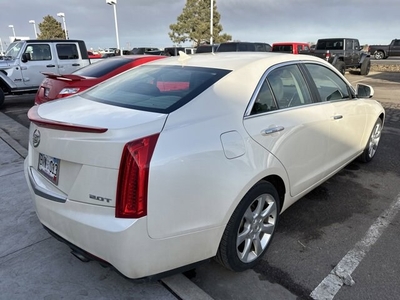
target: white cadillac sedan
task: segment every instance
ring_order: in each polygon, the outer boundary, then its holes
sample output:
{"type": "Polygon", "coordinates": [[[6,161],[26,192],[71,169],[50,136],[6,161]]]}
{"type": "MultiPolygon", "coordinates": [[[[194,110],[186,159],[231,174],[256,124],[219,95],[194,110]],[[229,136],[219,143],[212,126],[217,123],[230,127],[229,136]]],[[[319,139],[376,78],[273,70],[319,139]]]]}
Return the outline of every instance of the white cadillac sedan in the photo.
{"type": "Polygon", "coordinates": [[[370,99],[373,95],[372,87],[360,84],[355,88],[331,65],[316,57],[271,53],[242,53],[238,52],[173,57],[139,66],[73,97],[33,107],[28,114],[31,121],[29,153],[25,161],[25,173],[39,220],[50,233],[70,246],[76,256],[83,260],[95,258],[108,263],[129,278],[155,277],[191,268],[196,263],[215,257],[221,264],[234,271],[241,271],[253,267],[266,252],[278,224],[280,214],[292,204],[357,158],[365,162],[371,161],[376,153],[384,122],[385,111],[377,101],[370,99]]]}

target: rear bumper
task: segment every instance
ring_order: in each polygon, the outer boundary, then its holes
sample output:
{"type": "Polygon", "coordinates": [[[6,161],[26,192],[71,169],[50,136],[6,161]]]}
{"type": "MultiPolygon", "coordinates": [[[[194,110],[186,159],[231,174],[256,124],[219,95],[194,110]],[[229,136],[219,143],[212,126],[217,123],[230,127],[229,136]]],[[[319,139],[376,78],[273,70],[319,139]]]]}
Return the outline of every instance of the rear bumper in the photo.
{"type": "Polygon", "coordinates": [[[213,228],[164,239],[153,239],[149,237],[147,227],[147,217],[136,219],[121,219],[115,218],[115,212],[114,208],[71,201],[67,198],[65,202],[53,201],[45,197],[46,191],[44,186],[39,194],[30,179],[30,167],[25,159],[25,174],[39,220],[50,232],[60,240],[68,244],[74,250],[78,250],[87,257],[109,263],[123,275],[129,278],[136,279],[152,276],[183,267],[214,257],[219,244],[214,245],[209,242],[219,240],[222,228],[213,228]]]}

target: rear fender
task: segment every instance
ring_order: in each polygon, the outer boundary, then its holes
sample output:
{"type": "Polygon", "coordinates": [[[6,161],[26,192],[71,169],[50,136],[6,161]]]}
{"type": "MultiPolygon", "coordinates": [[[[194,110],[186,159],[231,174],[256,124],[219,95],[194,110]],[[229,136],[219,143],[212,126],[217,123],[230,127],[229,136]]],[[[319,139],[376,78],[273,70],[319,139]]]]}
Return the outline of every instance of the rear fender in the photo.
{"type": "Polygon", "coordinates": [[[370,54],[364,53],[363,52],[360,56],[360,58],[359,63],[362,64],[364,60],[367,60],[365,59],[370,58],[370,54]]]}

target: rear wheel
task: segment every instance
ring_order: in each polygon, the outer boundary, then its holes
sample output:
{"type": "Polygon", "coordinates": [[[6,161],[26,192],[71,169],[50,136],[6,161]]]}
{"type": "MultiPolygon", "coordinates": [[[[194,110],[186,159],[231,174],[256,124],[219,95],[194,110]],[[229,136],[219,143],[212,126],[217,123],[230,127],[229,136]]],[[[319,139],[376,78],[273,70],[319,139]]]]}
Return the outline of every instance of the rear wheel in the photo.
{"type": "Polygon", "coordinates": [[[3,91],[0,87],[0,108],[3,104],[5,99],[5,96],[3,91]]]}
{"type": "Polygon", "coordinates": [[[360,69],[360,75],[368,75],[370,70],[371,64],[370,58],[366,58],[362,63],[360,69]]]}
{"type": "Polygon", "coordinates": [[[337,61],[334,66],[341,74],[345,75],[346,69],[345,63],[342,61],[337,61]]]}
{"type": "Polygon", "coordinates": [[[227,225],[224,233],[217,253],[216,260],[229,269],[236,271],[243,271],[256,265],[266,251],[271,241],[277,225],[279,216],[279,198],[278,193],[275,188],[270,182],[262,181],[257,184],[247,193],[233,213],[227,225]]]}
{"type": "Polygon", "coordinates": [[[376,51],[374,54],[374,58],[378,60],[386,58],[385,57],[384,52],[382,51],[376,51]]]}
{"type": "Polygon", "coordinates": [[[370,137],[366,146],[366,147],[363,152],[360,156],[359,159],[363,162],[369,162],[372,160],[376,153],[381,136],[382,129],[382,121],[379,117],[375,124],[370,135],[370,137]]]}

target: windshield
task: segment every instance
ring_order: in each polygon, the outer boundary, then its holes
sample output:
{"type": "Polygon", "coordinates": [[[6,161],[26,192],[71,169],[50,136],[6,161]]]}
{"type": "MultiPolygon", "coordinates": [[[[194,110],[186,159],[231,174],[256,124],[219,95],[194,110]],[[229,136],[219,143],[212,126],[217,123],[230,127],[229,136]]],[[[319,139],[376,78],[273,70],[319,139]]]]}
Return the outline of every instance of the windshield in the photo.
{"type": "Polygon", "coordinates": [[[5,56],[12,57],[10,58],[15,59],[20,51],[24,43],[24,42],[19,41],[21,42],[14,42],[10,44],[6,51],[5,56]]]}
{"type": "Polygon", "coordinates": [[[198,67],[167,66],[147,65],[143,65],[130,70],[108,80],[81,94],[82,97],[95,101],[112,105],[141,110],[164,113],[169,113],[177,109],[190,101],[212,85],[229,72],[227,70],[198,67]]]}

